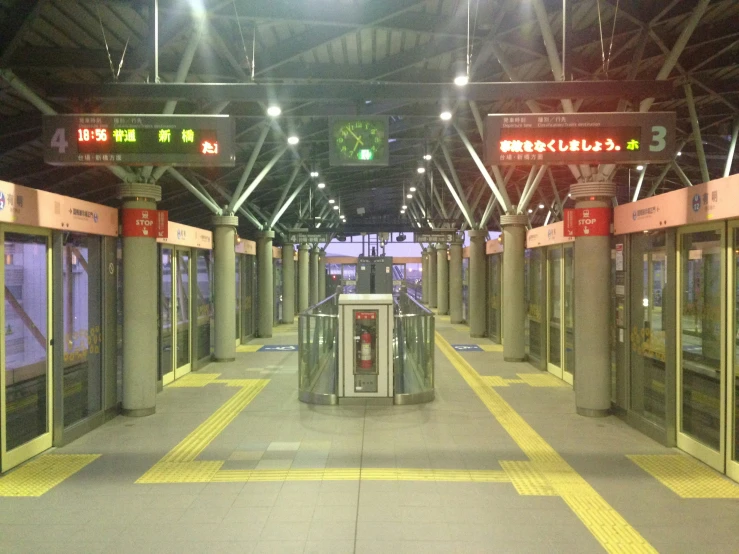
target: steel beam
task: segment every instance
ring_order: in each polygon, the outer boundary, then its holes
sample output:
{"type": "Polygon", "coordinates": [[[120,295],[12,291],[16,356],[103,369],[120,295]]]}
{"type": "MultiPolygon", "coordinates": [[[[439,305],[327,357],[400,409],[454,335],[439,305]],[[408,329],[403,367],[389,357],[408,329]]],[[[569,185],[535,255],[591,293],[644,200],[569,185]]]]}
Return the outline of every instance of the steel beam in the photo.
{"type": "Polygon", "coordinates": [[[169,166],[168,172],[189,191],[194,195],[207,207],[216,215],[222,215],[222,210],[212,198],[208,194],[207,196],[199,190],[188,180],[180,173],[175,169],[169,166]]]}
{"type": "Polygon", "coordinates": [[[229,211],[234,212],[239,209],[245,201],[271,170],[284,153],[288,150],[289,146],[286,144],[278,150],[257,176],[250,184],[248,188],[241,194],[235,202],[232,201],[233,207],[229,206],[229,211]]]}
{"type": "Polygon", "coordinates": [[[452,187],[441,166],[436,159],[433,160],[450,190],[470,228],[474,228],[473,216],[457,173],[454,167],[452,159],[447,146],[442,142],[440,146],[447,163],[454,186],[452,187]]]}
{"type": "Polygon", "coordinates": [[[693,185],[690,180],[679,165],[674,160],[670,163],[672,168],[678,176],[685,187],[692,187],[693,185]]]}
{"type": "MultiPolygon", "coordinates": [[[[537,172],[529,186],[528,191],[524,190],[523,196],[517,207],[519,213],[525,213],[526,210],[534,193],[537,189],[548,167],[547,165],[542,165],[537,172]]],[[[532,173],[534,169],[532,166],[532,173]]]]}
{"type": "Polygon", "coordinates": [[[739,116],[734,121],[729,149],[728,153],[725,167],[723,177],[728,177],[730,174],[737,143],[737,139],[739,134],[739,116]]]}
{"type": "Polygon", "coordinates": [[[640,173],[636,188],[631,202],[635,202],[638,200],[645,176],[649,164],[644,164],[643,168],[640,173]]]}
{"type": "Polygon", "coordinates": [[[457,99],[461,101],[492,101],[506,99],[614,98],[625,96],[636,98],[654,97],[669,98],[673,95],[673,84],[661,81],[628,81],[530,82],[472,83],[462,88],[447,84],[373,83],[349,83],[338,86],[334,83],[318,84],[205,83],[162,83],[158,84],[136,83],[73,84],[55,83],[48,96],[54,99],[132,99],[159,101],[164,100],[215,101],[288,103],[298,101],[333,102],[339,100],[355,101],[404,99],[437,103],[440,98],[457,99]]]}
{"type": "Polygon", "coordinates": [[[691,84],[687,82],[684,87],[690,118],[694,141],[696,148],[697,155],[702,178],[704,183],[707,183],[710,179],[701,135],[701,131],[696,109],[691,84]]]}
{"type": "Polygon", "coordinates": [[[241,194],[248,178],[254,166],[268,133],[270,129],[270,124],[265,124],[259,136],[241,176],[234,193],[229,203],[228,210],[232,214],[235,210],[235,205],[241,194]]]}
{"type": "Polygon", "coordinates": [[[306,184],[310,181],[310,177],[306,177],[297,187],[283,205],[276,213],[272,218],[270,222],[270,227],[273,228],[277,223],[281,217],[284,213],[289,207],[302,190],[306,184]]]}

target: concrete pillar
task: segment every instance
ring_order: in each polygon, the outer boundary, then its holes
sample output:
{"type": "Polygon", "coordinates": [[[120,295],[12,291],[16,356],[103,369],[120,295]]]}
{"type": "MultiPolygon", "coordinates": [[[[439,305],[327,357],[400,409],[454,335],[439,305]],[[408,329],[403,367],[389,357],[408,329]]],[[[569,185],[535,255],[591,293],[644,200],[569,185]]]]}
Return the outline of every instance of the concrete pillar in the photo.
{"type": "Polygon", "coordinates": [[[295,309],[296,305],[295,290],[295,280],[296,276],[294,254],[294,246],[290,243],[285,243],[282,248],[283,293],[283,317],[282,322],[289,324],[294,322],[295,309]]]}
{"type": "Polygon", "coordinates": [[[318,301],[320,301],[327,297],[326,290],[326,257],[325,250],[321,249],[319,253],[318,262],[318,301]]]}
{"type": "Polygon", "coordinates": [[[310,248],[308,244],[304,243],[299,245],[298,256],[298,311],[301,312],[305,311],[310,305],[310,285],[309,268],[310,248]]]}
{"type": "MultiPolygon", "coordinates": [[[[122,353],[123,360],[122,377],[123,398],[121,411],[124,415],[138,417],[154,414],[157,385],[158,344],[158,262],[156,234],[145,237],[122,237],[122,276],[123,330],[122,353]]],[[[127,183],[119,185],[118,196],[122,201],[122,209],[136,209],[157,210],[157,202],[161,200],[161,186],[142,183],[127,183]]]]}
{"type": "Polygon", "coordinates": [[[437,308],[437,258],[435,245],[429,245],[428,270],[429,281],[428,286],[428,304],[430,308],[437,308]]]}
{"type": "Polygon", "coordinates": [[[309,280],[310,284],[310,295],[309,299],[311,307],[318,302],[318,290],[319,286],[318,271],[319,250],[317,246],[314,246],[311,251],[310,256],[310,276],[309,280]]]}
{"type": "Polygon", "coordinates": [[[449,274],[448,251],[447,244],[437,244],[437,299],[438,313],[441,315],[447,315],[449,312],[449,274]]]}
{"type": "MultiPolygon", "coordinates": [[[[574,321],[575,375],[574,386],[577,413],[584,416],[599,417],[608,415],[611,407],[611,360],[609,331],[611,323],[608,307],[611,301],[610,278],[610,236],[582,236],[575,238],[574,255],[574,321]]],[[[570,193],[578,208],[606,208],[610,211],[617,187],[612,183],[579,183],[571,186],[570,193]]]]}
{"type": "Polygon", "coordinates": [[[525,214],[501,215],[500,222],[503,231],[504,255],[503,262],[503,289],[505,293],[503,299],[503,307],[504,319],[503,323],[504,349],[504,360],[513,362],[524,361],[525,357],[525,326],[526,308],[524,300],[524,265],[526,226],[528,222],[528,218],[525,214]]]}
{"type": "Polygon", "coordinates": [[[463,256],[462,252],[463,244],[461,239],[457,238],[450,244],[449,277],[449,312],[451,323],[461,323],[463,320],[463,308],[462,304],[463,300],[462,258],[463,256]]]}
{"type": "Polygon", "coordinates": [[[422,292],[421,302],[424,304],[429,304],[429,282],[430,278],[429,269],[429,252],[427,248],[424,248],[422,254],[422,274],[421,278],[422,292]]]}
{"type": "Polygon", "coordinates": [[[486,269],[485,258],[485,244],[487,236],[487,230],[471,230],[469,234],[470,238],[469,284],[468,288],[469,302],[469,324],[471,337],[484,337],[486,333],[486,296],[487,292],[485,284],[486,269]]]}
{"type": "Polygon", "coordinates": [[[238,216],[213,216],[212,221],[214,228],[214,361],[227,362],[235,360],[235,328],[234,307],[236,303],[235,278],[235,238],[238,221],[238,216]]]}
{"type": "Polygon", "coordinates": [[[272,332],[274,312],[273,258],[272,241],[275,235],[274,231],[261,231],[257,237],[257,255],[259,304],[258,315],[258,336],[262,338],[268,338],[272,337],[272,332]]]}

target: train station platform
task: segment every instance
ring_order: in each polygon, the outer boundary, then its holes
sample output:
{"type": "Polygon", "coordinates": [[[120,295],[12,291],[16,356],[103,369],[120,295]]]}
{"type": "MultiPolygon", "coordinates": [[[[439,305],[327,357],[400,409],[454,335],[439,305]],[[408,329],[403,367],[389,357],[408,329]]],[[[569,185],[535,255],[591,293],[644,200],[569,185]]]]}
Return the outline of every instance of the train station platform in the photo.
{"type": "Polygon", "coordinates": [[[417,552],[560,552],[569,554],[602,552],[735,552],[739,502],[739,486],[678,450],[665,448],[614,417],[595,419],[576,416],[573,390],[562,381],[527,364],[504,362],[500,347],[485,339],[470,339],[466,329],[437,316],[436,399],[429,404],[408,406],[321,406],[302,404],[297,399],[297,326],[278,327],[273,337],[239,347],[236,362],[209,365],[170,384],[158,397],[156,414],[146,418],[118,417],[68,445],[45,453],[0,478],[0,552],[149,553],[153,552],[318,552],[322,553],[417,552]]]}

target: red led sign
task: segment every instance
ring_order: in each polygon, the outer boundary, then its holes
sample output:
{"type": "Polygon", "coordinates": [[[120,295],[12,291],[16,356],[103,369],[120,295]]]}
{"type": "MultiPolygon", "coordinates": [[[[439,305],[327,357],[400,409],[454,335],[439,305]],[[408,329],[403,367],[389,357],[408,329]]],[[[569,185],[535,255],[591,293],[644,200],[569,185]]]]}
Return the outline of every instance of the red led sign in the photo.
{"type": "Polygon", "coordinates": [[[609,236],[610,232],[611,215],[612,209],[604,207],[596,207],[592,208],[585,208],[565,209],[563,214],[564,226],[564,235],[568,237],[609,236]]]}
{"type": "Polygon", "coordinates": [[[674,155],[675,113],[649,113],[522,114],[487,116],[485,131],[485,160],[487,164],[504,165],[594,163],[606,163],[627,162],[639,163],[671,160],[674,155]]]}

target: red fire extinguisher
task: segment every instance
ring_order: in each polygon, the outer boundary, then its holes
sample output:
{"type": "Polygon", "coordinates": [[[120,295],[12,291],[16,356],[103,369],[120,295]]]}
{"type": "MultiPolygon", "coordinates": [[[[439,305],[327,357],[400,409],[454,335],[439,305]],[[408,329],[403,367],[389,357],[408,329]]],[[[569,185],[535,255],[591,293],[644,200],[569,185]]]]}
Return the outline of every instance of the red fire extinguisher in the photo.
{"type": "Polygon", "coordinates": [[[371,369],[373,364],[372,355],[372,334],[365,328],[360,336],[360,356],[359,367],[362,369],[371,369]]]}

